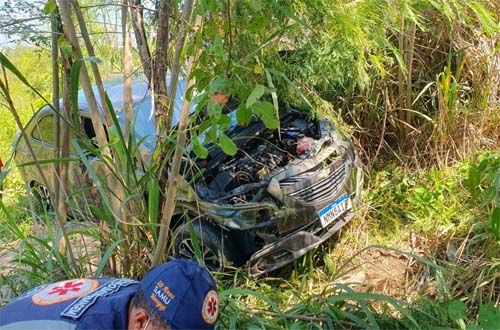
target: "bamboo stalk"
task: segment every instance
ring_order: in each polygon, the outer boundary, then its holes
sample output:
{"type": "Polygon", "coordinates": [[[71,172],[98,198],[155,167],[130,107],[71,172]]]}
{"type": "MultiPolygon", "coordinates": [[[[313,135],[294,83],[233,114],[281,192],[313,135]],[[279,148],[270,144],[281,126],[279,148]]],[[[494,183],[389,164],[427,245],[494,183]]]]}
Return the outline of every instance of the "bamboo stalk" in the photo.
{"type": "Polygon", "coordinates": [[[176,44],[175,52],[169,85],[168,96],[169,100],[167,120],[166,127],[170,128],[172,124],[176,94],[179,73],[181,68],[180,57],[184,46],[187,33],[186,26],[189,22],[193,5],[191,0],[186,0],[183,4],[183,9],[180,28],[179,37],[176,44]]]}
{"type": "MultiPolygon", "coordinates": [[[[160,231],[158,241],[153,258],[153,266],[160,264],[164,255],[164,251],[166,247],[170,228],[171,219],[174,212],[176,200],[175,199],[177,187],[182,178],[180,174],[181,163],[187,139],[187,132],[189,117],[190,101],[184,98],[178,126],[178,133],[176,146],[169,175],[168,183],[165,192],[166,197],[162,206],[161,216],[162,214],[160,231]]],[[[194,54],[188,58],[187,72],[186,76],[188,77],[186,85],[186,93],[194,84],[194,79],[190,78],[190,73],[193,68],[195,59],[197,56],[197,49],[194,54]]],[[[195,20],[195,27],[201,26],[202,22],[202,16],[197,16],[195,20]]]]}
{"type": "Polygon", "coordinates": [[[150,80],[152,76],[151,75],[152,70],[151,65],[151,54],[147,40],[146,33],[144,28],[143,13],[144,8],[140,0],[129,0],[129,4],[131,13],[132,20],[132,24],[134,31],[136,41],[145,75],[148,80],[150,80]]]}
{"type": "MultiPolygon", "coordinates": [[[[95,95],[93,91],[89,75],[87,70],[86,65],[82,65],[79,78],[87,101],[93,127],[96,134],[97,141],[100,146],[103,146],[107,145],[107,137],[104,128],[104,124],[101,118],[95,95]]],[[[71,16],[70,2],[63,0],[59,0],[58,2],[67,37],[72,46],[73,52],[77,60],[81,60],[83,58],[82,53],[75,30],[71,16]]],[[[104,166],[103,169],[107,182],[108,187],[117,187],[116,181],[113,173],[108,168],[104,166]]],[[[120,208],[120,202],[114,193],[110,191],[109,196],[111,201],[112,213],[117,212],[120,208]]],[[[101,151],[105,157],[111,159],[111,154],[109,149],[105,148],[101,151]]],[[[106,237],[108,234],[108,228],[106,224],[102,223],[104,234],[106,237]]],[[[114,275],[118,276],[120,271],[119,269],[113,268],[114,275]]],[[[104,99],[104,94],[101,95],[104,99]]]]}

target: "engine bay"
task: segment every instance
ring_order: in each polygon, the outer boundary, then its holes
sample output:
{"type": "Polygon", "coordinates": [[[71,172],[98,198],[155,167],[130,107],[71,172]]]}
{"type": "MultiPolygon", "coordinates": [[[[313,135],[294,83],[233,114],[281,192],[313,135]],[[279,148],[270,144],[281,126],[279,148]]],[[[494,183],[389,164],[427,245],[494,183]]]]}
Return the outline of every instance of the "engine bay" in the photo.
{"type": "Polygon", "coordinates": [[[203,172],[203,176],[195,184],[198,195],[203,199],[232,205],[242,203],[262,201],[267,197],[265,192],[270,176],[284,167],[291,161],[297,159],[304,159],[311,156],[314,152],[314,146],[321,137],[319,121],[315,120],[308,120],[305,114],[296,111],[292,111],[281,114],[281,128],[273,130],[266,128],[260,120],[245,127],[236,126],[230,129],[227,133],[239,147],[235,156],[225,155],[220,148],[212,148],[207,159],[198,161],[198,166],[203,172]]]}

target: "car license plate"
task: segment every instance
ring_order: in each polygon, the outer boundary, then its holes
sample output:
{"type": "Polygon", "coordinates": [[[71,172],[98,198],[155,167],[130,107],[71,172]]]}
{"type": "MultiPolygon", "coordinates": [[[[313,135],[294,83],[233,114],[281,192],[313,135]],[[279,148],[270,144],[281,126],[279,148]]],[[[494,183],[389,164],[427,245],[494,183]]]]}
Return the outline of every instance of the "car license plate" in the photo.
{"type": "Polygon", "coordinates": [[[349,194],[345,194],[340,197],[319,211],[319,216],[322,227],[326,227],[346,211],[352,207],[351,201],[348,195],[349,194]]]}

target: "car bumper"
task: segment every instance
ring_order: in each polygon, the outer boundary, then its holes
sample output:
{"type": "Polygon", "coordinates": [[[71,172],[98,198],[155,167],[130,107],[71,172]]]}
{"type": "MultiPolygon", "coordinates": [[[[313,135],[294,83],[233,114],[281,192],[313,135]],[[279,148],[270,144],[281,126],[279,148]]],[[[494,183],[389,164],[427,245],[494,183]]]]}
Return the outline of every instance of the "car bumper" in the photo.
{"type": "Polygon", "coordinates": [[[308,225],[294,232],[274,243],[268,244],[251,256],[248,262],[248,271],[250,275],[255,276],[263,274],[277,269],[301,257],[327,240],[335,233],[352,220],[354,213],[350,211],[339,217],[332,225],[327,228],[321,228],[319,221],[308,225]]]}

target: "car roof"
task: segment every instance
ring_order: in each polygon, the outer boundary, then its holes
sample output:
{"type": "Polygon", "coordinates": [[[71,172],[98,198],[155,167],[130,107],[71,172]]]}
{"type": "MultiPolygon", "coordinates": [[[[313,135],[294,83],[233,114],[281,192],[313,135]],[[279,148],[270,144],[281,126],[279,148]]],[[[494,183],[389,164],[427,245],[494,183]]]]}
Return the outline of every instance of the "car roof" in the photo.
{"type": "MultiPolygon", "coordinates": [[[[144,143],[148,149],[152,149],[156,143],[155,130],[155,119],[149,84],[145,79],[138,78],[134,78],[131,85],[132,89],[132,100],[134,108],[134,128],[137,139],[148,137],[144,143]]],[[[123,111],[124,105],[124,86],[123,75],[116,75],[104,81],[103,86],[114,109],[121,126],[124,121],[124,115],[123,111]]],[[[177,84],[176,98],[174,104],[174,109],[172,126],[176,125],[179,119],[181,108],[183,103],[186,81],[181,76],[177,84]]],[[[78,92],[78,106],[80,115],[84,117],[90,117],[89,104],[82,88],[78,92]]],[[[29,126],[33,122],[37,122],[49,113],[53,113],[52,105],[46,104],[38,110],[25,126],[29,126]]],[[[92,87],[101,115],[104,113],[99,95],[97,86],[93,85],[92,87]]],[[[192,102],[190,112],[194,111],[196,105],[192,102]]],[[[170,78],[170,73],[167,73],[166,80],[168,84],[170,78]]],[[[59,104],[62,109],[64,100],[60,99],[59,104]]]]}
{"type": "MultiPolygon", "coordinates": [[[[122,77],[115,77],[108,80],[103,84],[104,88],[115,111],[121,111],[124,106],[124,83],[122,77]]],[[[149,84],[143,79],[135,78],[132,82],[131,86],[132,92],[132,101],[134,105],[143,101],[145,97],[149,94],[149,84]]],[[[82,88],[78,94],[78,104],[80,111],[85,110],[89,111],[89,105],[84,92],[82,88]]],[[[96,97],[96,98],[101,114],[103,110],[97,86],[93,84],[92,89],[96,97]]],[[[62,106],[62,99],[60,103],[62,106]]]]}

